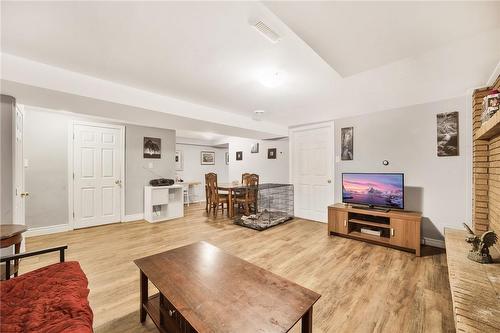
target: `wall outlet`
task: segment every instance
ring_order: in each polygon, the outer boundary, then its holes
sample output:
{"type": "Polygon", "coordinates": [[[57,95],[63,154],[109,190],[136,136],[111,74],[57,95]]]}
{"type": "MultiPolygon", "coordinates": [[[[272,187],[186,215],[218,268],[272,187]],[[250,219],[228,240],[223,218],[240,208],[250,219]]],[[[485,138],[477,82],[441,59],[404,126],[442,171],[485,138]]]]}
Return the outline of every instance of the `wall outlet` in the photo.
{"type": "Polygon", "coordinates": [[[153,163],[151,162],[148,163],[148,168],[151,169],[153,169],[153,163]]]}

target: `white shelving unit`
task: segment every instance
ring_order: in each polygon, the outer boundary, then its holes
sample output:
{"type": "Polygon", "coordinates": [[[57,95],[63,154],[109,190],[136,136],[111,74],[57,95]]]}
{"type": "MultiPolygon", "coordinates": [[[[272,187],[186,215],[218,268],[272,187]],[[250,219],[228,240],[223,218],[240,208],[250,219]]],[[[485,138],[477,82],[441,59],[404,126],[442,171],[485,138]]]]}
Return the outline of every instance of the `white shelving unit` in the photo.
{"type": "Polygon", "coordinates": [[[144,191],[144,216],[145,220],[152,223],[183,217],[184,215],[184,206],[183,185],[173,185],[171,186],[160,186],[156,187],[152,186],[145,186],[144,191]]]}

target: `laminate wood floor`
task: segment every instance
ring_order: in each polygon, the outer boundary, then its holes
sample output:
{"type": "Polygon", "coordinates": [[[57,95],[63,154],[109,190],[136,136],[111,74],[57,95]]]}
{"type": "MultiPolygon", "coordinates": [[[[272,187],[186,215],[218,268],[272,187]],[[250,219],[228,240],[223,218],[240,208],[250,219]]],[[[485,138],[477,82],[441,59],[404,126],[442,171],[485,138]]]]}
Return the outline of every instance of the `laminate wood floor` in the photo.
{"type": "MultiPolygon", "coordinates": [[[[326,224],[299,219],[295,219],[285,224],[260,232],[233,225],[226,217],[207,217],[203,207],[194,205],[186,209],[185,218],[153,224],[143,221],[116,224],[28,238],[26,246],[29,250],[64,244],[68,244],[67,260],[79,261],[89,280],[90,295],[89,300],[94,313],[94,325],[96,333],[158,332],[149,318],[144,326],[139,323],[139,272],[132,260],[201,240],[205,240],[232,254],[242,258],[315,291],[323,295],[313,308],[313,331],[319,332],[454,332],[454,325],[445,254],[428,247],[423,249],[423,257],[417,258],[413,254],[353,240],[337,237],[327,237],[326,224]]],[[[49,254],[38,258],[22,260],[21,273],[58,261],[58,254],[49,254]]],[[[294,327],[293,332],[300,332],[300,323],[294,327]]]]}

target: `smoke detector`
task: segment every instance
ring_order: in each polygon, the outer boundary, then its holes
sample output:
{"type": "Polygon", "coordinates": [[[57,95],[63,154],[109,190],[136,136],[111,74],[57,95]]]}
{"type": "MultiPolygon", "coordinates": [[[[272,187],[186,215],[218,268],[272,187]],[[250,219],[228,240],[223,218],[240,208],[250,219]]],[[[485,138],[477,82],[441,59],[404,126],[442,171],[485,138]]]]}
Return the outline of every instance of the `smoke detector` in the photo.
{"type": "Polygon", "coordinates": [[[277,43],[281,40],[281,36],[276,32],[273,30],[263,22],[262,21],[258,21],[250,24],[254,27],[254,28],[264,36],[270,41],[273,43],[277,43]]]}
{"type": "Polygon", "coordinates": [[[266,112],[263,110],[255,110],[252,119],[257,121],[261,121],[262,119],[262,115],[266,112]]]}

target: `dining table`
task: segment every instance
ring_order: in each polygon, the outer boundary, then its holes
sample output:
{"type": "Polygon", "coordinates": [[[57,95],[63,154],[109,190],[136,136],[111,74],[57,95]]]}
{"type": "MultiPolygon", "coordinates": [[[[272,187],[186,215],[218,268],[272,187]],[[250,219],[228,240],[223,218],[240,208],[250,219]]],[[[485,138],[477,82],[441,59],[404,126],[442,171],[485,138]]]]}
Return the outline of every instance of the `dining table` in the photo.
{"type": "Polygon", "coordinates": [[[232,183],[221,183],[217,184],[218,191],[221,192],[227,192],[228,196],[228,216],[229,218],[233,218],[235,216],[233,200],[234,200],[235,194],[239,190],[241,191],[245,189],[247,190],[253,188],[257,191],[258,186],[248,186],[241,183],[237,183],[236,182],[232,183]]]}

